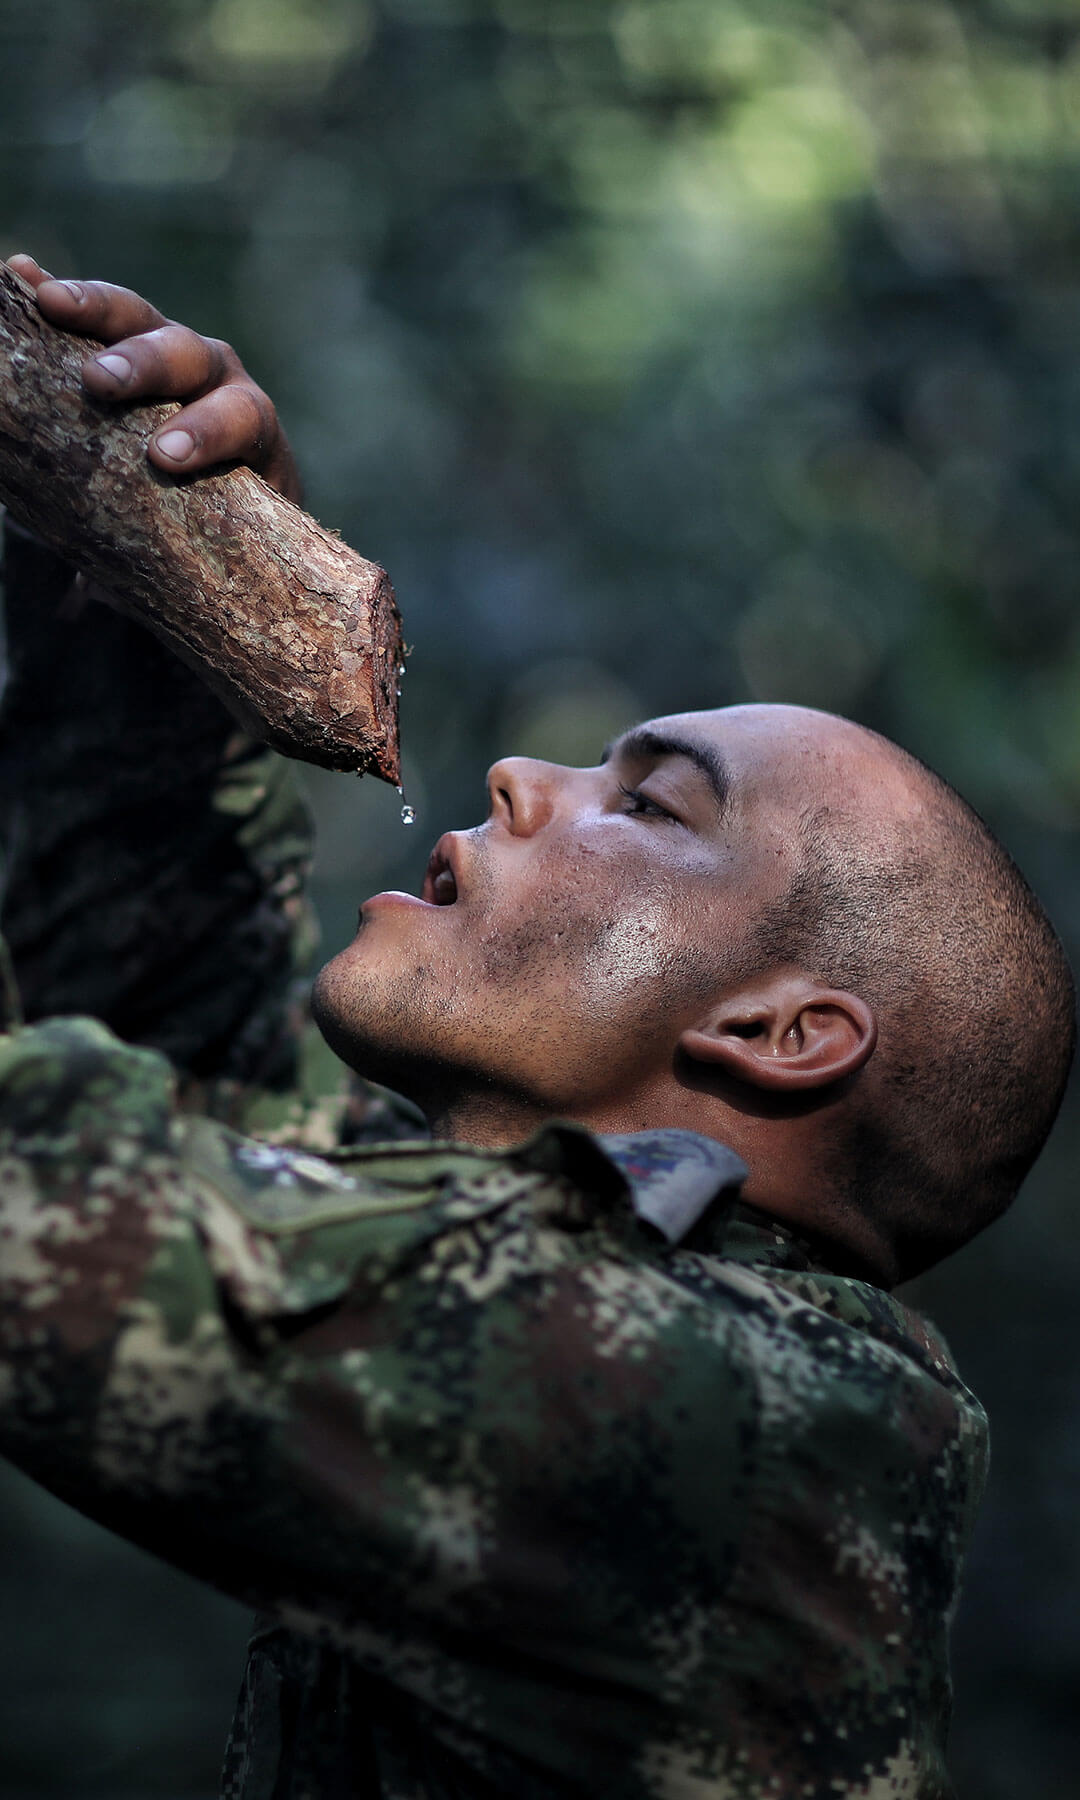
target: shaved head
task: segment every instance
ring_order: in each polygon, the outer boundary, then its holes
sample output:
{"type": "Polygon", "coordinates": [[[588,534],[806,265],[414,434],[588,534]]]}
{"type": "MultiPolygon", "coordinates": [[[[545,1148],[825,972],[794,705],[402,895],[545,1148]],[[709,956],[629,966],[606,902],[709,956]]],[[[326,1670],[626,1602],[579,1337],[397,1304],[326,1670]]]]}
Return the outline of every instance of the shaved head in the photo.
{"type": "Polygon", "coordinates": [[[892,1241],[902,1277],[911,1276],[972,1236],[1006,1209],[1046,1139],[1061,1101],[1074,1049],[1075,993],[1067,958],[1042,906],[1012,859],[971,806],[936,773],[889,741],[844,721],[822,719],[822,735],[849,749],[845,760],[878,767],[881,783],[843,785],[805,805],[796,820],[798,868],[783,895],[766,910],[751,934],[747,963],[757,968],[793,961],[833,985],[852,988],[873,1006],[880,1030],[878,1048],[837,1169],[838,1187],[851,1206],[871,1211],[892,1241]]]}
{"type": "Polygon", "coordinates": [[[806,708],[760,705],[668,716],[628,731],[589,769],[509,757],[490,770],[488,820],[435,844],[421,896],[385,892],[365,902],[356,939],[319,976],[315,1012],[330,1043],[354,1067],[411,1095],[438,1132],[483,1143],[515,1142],[547,1117],[571,1118],[603,1132],[682,1126],[730,1143],[748,1163],[748,1200],[829,1240],[836,1251],[887,1283],[915,1272],[972,1235],[1007,1205],[1047,1133],[1063,1089],[1073,1043],[1073,984],[1057,937],[1021,875],[980,819],[940,778],[887,740],[850,722],[806,708]]]}

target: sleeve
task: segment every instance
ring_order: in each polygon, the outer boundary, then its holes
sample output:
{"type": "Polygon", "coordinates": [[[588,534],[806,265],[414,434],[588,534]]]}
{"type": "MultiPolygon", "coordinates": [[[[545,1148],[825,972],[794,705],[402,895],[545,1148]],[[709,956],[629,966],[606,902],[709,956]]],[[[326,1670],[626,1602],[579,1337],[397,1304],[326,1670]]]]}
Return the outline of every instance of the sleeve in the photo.
{"type": "MultiPolygon", "coordinates": [[[[656,1525],[675,1546],[686,1536],[678,1481],[655,1486],[650,1468],[661,1407],[684,1386],[688,1431],[695,1433],[717,1406],[717,1380],[699,1375],[697,1302],[674,1308],[692,1342],[675,1341],[671,1284],[653,1270],[619,1175],[585,1135],[560,1128],[598,1166],[582,1178],[528,1153],[472,1152],[448,1145],[395,1146],[329,1161],[240,1138],[213,1120],[176,1120],[164,1059],[120,1044],[96,1021],[56,1020],[12,1034],[0,1052],[0,1450],[78,1509],[245,1602],[363,1649],[373,1631],[408,1631],[409,1619],[515,1632],[538,1628],[551,1605],[580,1620],[587,1599],[598,1640],[625,1599],[625,1547],[605,1525],[640,1478],[656,1525]],[[539,1581],[518,1585],[535,1559],[539,1581]]],[[[725,1441],[711,1476],[709,1519],[723,1517],[725,1441]]],[[[680,1549],[667,1573],[684,1577],[680,1549]]]]}
{"type": "Polygon", "coordinates": [[[5,533],[6,655],[0,729],[0,841],[3,853],[3,921],[27,1018],[74,1012],[98,1015],[129,1041],[160,1049],[190,1079],[281,1090],[294,1080],[297,1026],[289,1011],[290,983],[315,942],[303,888],[311,850],[310,822],[293,767],[240,734],[215,696],[143,628],[86,595],[68,565],[8,520],[5,533]]]}
{"type": "Polygon", "coordinates": [[[333,1162],[240,1137],[215,1120],[176,1113],[174,1073],[161,1054],[121,1043],[97,1020],[68,1018],[26,1026],[0,1040],[0,1451],[76,1508],[239,1598],[263,1607],[334,1586],[325,1568],[315,1575],[313,1520],[327,1514],[314,1456],[302,1449],[306,1431],[318,1432],[318,1407],[305,1399],[305,1384],[323,1367],[337,1370],[365,1335],[351,1309],[374,1308],[395,1263],[438,1226],[439,1212],[425,1210],[438,1182],[369,1179],[333,1162]],[[348,1294],[351,1320],[320,1337],[348,1294]]]}
{"type": "MultiPolygon", "coordinates": [[[[636,1217],[621,1176],[589,1134],[554,1125],[511,1154],[434,1144],[324,1160],[241,1138],[213,1120],[176,1118],[165,1059],[118,1043],[97,1021],[53,1020],[0,1041],[0,1449],[82,1511],[283,1623],[318,1652],[327,1646],[425,1701],[452,1748],[493,1742],[568,1778],[568,1791],[676,1796],[723,1792],[733,1744],[789,1792],[820,1792],[821,1744],[834,1745],[845,1792],[945,1792],[937,1745],[947,1701],[945,1641],[981,1418],[925,1364],[767,1279],[764,1270],[671,1251],[636,1217]]],[[[270,1664],[246,1717],[273,1742],[295,1716],[270,1664]]],[[[485,1761],[491,1793],[535,1791],[485,1761]]]]}

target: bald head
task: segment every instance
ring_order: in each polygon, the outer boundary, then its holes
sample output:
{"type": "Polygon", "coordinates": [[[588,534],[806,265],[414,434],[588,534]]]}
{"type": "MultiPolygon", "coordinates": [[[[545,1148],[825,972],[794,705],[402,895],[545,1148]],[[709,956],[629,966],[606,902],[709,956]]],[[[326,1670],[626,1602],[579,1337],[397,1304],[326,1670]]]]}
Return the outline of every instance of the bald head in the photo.
{"type": "Polygon", "coordinates": [[[972,808],[941,778],[896,745],[847,721],[797,708],[735,708],[745,731],[779,747],[768,792],[791,850],[785,886],[751,925],[746,950],[747,970],[795,964],[825,983],[855,991],[874,1009],[879,1040],[850,1107],[843,1154],[834,1161],[839,1203],[870,1213],[892,1248],[900,1277],[912,1275],[962,1243],[1005,1210],[1043,1144],[1059,1106],[1073,1052],[1075,996],[1067,960],[1048,918],[1015,864],[972,808]]]}
{"type": "Polygon", "coordinates": [[[316,1015],[332,1045],[355,1068],[411,1095],[439,1133],[486,1143],[515,1142],[547,1117],[573,1118],[601,1132],[682,1126],[732,1143],[750,1166],[748,1198],[816,1229],[884,1280],[911,1271],[970,1235],[1006,1204],[1044,1135],[1057,1103],[1071,1047],[1071,983],[1056,938],[1014,866],[969,808],[928,770],[878,736],[828,714],[760,705],[657,719],[626,734],[590,769],[509,757],[489,771],[490,816],[473,830],[447,833],[434,848],[421,897],[385,892],[364,902],[357,936],[318,977],[316,1015]]]}

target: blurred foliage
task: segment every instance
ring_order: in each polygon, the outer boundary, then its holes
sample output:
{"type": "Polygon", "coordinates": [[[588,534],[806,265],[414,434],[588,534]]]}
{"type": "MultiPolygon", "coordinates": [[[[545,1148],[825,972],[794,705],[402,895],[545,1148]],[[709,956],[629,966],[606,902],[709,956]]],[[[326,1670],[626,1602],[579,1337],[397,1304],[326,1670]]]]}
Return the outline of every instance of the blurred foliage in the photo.
{"type": "MultiPolygon", "coordinates": [[[[26,247],[64,273],[102,274],[146,292],[173,315],[230,339],[279,401],[307,474],[309,505],[394,575],[414,650],[405,687],[406,787],[421,827],[401,832],[393,793],[313,775],[323,837],[318,888],[330,941],[344,937],[364,883],[414,883],[435,832],[479,815],[484,765],[505,748],[586,760],[631,717],[756,696],[833,706],[889,732],[944,771],[988,814],[1045,896],[1069,942],[1080,936],[1080,631],[1075,601],[1080,477],[1080,0],[211,0],[0,0],[0,251],[26,247]]],[[[1074,1519],[1080,1410],[1070,1329],[1080,1250],[1072,1203],[1077,1127],[1074,1106],[1022,1209],[923,1288],[997,1423],[998,1462],[959,1629],[955,1767],[964,1800],[1075,1795],[1079,1555],[1074,1519]]],[[[239,1657],[236,1615],[116,1548],[42,1502],[16,1481],[5,1504],[10,1647],[1,1666],[2,1794],[207,1794],[227,1701],[215,1684],[239,1657]]]]}

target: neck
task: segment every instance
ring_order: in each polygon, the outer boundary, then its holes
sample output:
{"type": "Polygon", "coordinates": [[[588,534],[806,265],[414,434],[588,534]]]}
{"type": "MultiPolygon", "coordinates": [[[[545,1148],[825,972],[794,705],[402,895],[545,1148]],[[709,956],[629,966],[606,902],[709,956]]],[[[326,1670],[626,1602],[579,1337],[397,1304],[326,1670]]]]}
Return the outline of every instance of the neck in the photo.
{"type": "Polygon", "coordinates": [[[745,1121],[736,1121],[725,1139],[744,1159],[751,1173],[740,1197],[748,1204],[823,1246],[824,1258],[839,1273],[855,1273],[889,1290],[900,1277],[890,1242],[856,1200],[849,1199],[830,1172],[835,1159],[830,1138],[801,1126],[781,1134],[763,1132],[756,1120],[748,1131],[745,1121]]]}
{"type": "Polygon", "coordinates": [[[668,1092],[668,1085],[651,1076],[629,1090],[599,1098],[591,1095],[587,1105],[569,1095],[545,1099],[476,1078],[464,1081],[456,1070],[452,1081],[439,1079],[426,1070],[423,1091],[415,1084],[407,1091],[424,1113],[434,1135],[492,1148],[519,1143],[546,1122],[555,1119],[579,1124],[594,1132],[619,1134],[670,1126],[706,1131],[706,1127],[690,1116],[677,1091],[668,1092]]]}
{"type": "Polygon", "coordinates": [[[520,1142],[531,1135],[548,1115],[528,1103],[509,1100],[504,1094],[493,1092],[465,1097],[458,1095],[444,1101],[426,1099],[420,1103],[434,1137],[489,1148],[501,1148],[520,1142]]]}
{"type": "Polygon", "coordinates": [[[599,1133],[624,1133],[672,1125],[717,1138],[742,1155],[751,1172],[741,1196],[749,1206],[806,1234],[822,1246],[824,1258],[840,1272],[851,1271],[890,1289],[899,1277],[888,1242],[858,1206],[843,1200],[824,1172],[830,1161],[827,1137],[811,1120],[791,1121],[787,1130],[777,1132],[775,1119],[763,1130],[761,1122],[724,1107],[722,1117],[674,1103],[667,1106],[623,1103],[577,1111],[571,1105],[557,1111],[494,1086],[454,1087],[415,1096],[435,1137],[496,1149],[520,1143],[553,1116],[570,1120],[599,1133]]]}
{"type": "Polygon", "coordinates": [[[477,1076],[463,1081],[460,1071],[447,1072],[430,1069],[395,1070],[396,1079],[388,1083],[404,1093],[422,1110],[434,1138],[490,1148],[502,1148],[525,1140],[553,1113],[529,1097],[477,1076]]]}

